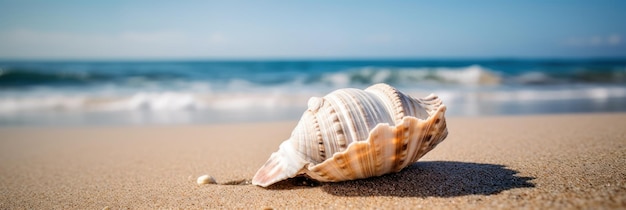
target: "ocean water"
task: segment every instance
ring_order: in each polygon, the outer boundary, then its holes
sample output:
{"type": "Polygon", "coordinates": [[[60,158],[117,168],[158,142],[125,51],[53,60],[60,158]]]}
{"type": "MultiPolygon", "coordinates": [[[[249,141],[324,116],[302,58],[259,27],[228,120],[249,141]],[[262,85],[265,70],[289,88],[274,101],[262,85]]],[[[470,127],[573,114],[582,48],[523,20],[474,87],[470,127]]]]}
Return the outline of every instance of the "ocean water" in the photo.
{"type": "Polygon", "coordinates": [[[305,109],[308,98],[314,96],[322,96],[338,88],[363,88],[376,83],[388,83],[413,96],[422,97],[432,93],[439,95],[448,107],[448,116],[522,115],[527,114],[602,112],[626,111],[626,59],[599,60],[351,60],[225,61],[135,61],[124,62],[102,61],[97,62],[75,61],[0,61],[0,125],[101,125],[217,123],[297,120],[305,109]]]}

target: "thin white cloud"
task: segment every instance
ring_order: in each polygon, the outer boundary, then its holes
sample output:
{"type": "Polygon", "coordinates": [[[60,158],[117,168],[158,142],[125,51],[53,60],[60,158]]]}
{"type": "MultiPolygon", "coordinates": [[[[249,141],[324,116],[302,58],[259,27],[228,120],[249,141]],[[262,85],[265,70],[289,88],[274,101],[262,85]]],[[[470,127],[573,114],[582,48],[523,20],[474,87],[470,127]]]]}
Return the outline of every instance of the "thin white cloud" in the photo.
{"type": "Polygon", "coordinates": [[[622,44],[622,36],[619,34],[609,34],[611,35],[607,35],[601,36],[599,35],[587,37],[571,37],[565,41],[565,45],[579,47],[592,47],[613,46],[617,46],[622,44]]]}

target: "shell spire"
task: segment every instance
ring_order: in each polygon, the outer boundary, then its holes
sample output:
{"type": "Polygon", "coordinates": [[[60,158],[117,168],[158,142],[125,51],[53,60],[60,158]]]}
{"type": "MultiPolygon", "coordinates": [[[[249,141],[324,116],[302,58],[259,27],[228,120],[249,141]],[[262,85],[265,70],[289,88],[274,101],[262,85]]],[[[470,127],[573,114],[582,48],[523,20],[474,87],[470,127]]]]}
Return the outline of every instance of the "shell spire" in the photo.
{"type": "Polygon", "coordinates": [[[272,153],[268,161],[257,171],[252,181],[253,184],[265,187],[282,180],[300,175],[304,175],[322,182],[333,182],[371,177],[399,171],[416,161],[446,138],[448,134],[445,119],[446,107],[437,96],[433,94],[421,99],[411,97],[386,84],[376,84],[364,90],[354,89],[339,89],[321,98],[314,97],[309,100],[308,107],[289,139],[280,144],[279,151],[272,153]]]}

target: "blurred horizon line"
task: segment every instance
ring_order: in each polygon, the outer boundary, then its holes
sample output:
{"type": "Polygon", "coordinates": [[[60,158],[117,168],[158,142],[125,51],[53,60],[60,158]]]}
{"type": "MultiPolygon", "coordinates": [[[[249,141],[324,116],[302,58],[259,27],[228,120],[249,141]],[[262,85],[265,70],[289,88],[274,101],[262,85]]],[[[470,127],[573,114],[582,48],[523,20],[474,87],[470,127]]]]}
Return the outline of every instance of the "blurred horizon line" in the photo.
{"type": "Polygon", "coordinates": [[[161,57],[157,58],[151,57],[142,58],[138,57],[122,58],[118,57],[104,58],[20,58],[0,57],[0,62],[210,62],[214,61],[219,62],[225,61],[242,62],[254,62],[258,61],[263,62],[288,62],[311,61],[319,62],[346,61],[439,61],[437,60],[446,61],[626,61],[626,56],[577,56],[547,57],[539,56],[535,57],[529,56],[496,56],[492,57],[486,56],[461,56],[439,57],[387,57],[383,56],[375,57],[327,57],[321,56],[319,57],[161,57]]]}

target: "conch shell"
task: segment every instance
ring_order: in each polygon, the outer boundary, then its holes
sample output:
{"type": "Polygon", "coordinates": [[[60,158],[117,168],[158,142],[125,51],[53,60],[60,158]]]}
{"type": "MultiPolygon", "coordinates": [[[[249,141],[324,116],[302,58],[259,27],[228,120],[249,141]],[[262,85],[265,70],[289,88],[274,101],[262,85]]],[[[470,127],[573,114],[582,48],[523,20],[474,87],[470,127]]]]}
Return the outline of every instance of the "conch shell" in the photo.
{"type": "Polygon", "coordinates": [[[347,88],[334,91],[322,98],[313,97],[308,100],[308,108],[293,131],[290,138],[281,144],[278,151],[271,154],[270,158],[257,172],[253,178],[252,184],[266,187],[279,181],[301,175],[323,182],[334,182],[372,177],[399,171],[416,161],[445,139],[448,134],[444,115],[447,107],[433,94],[421,99],[411,97],[386,84],[376,84],[364,90],[347,88]]]}

